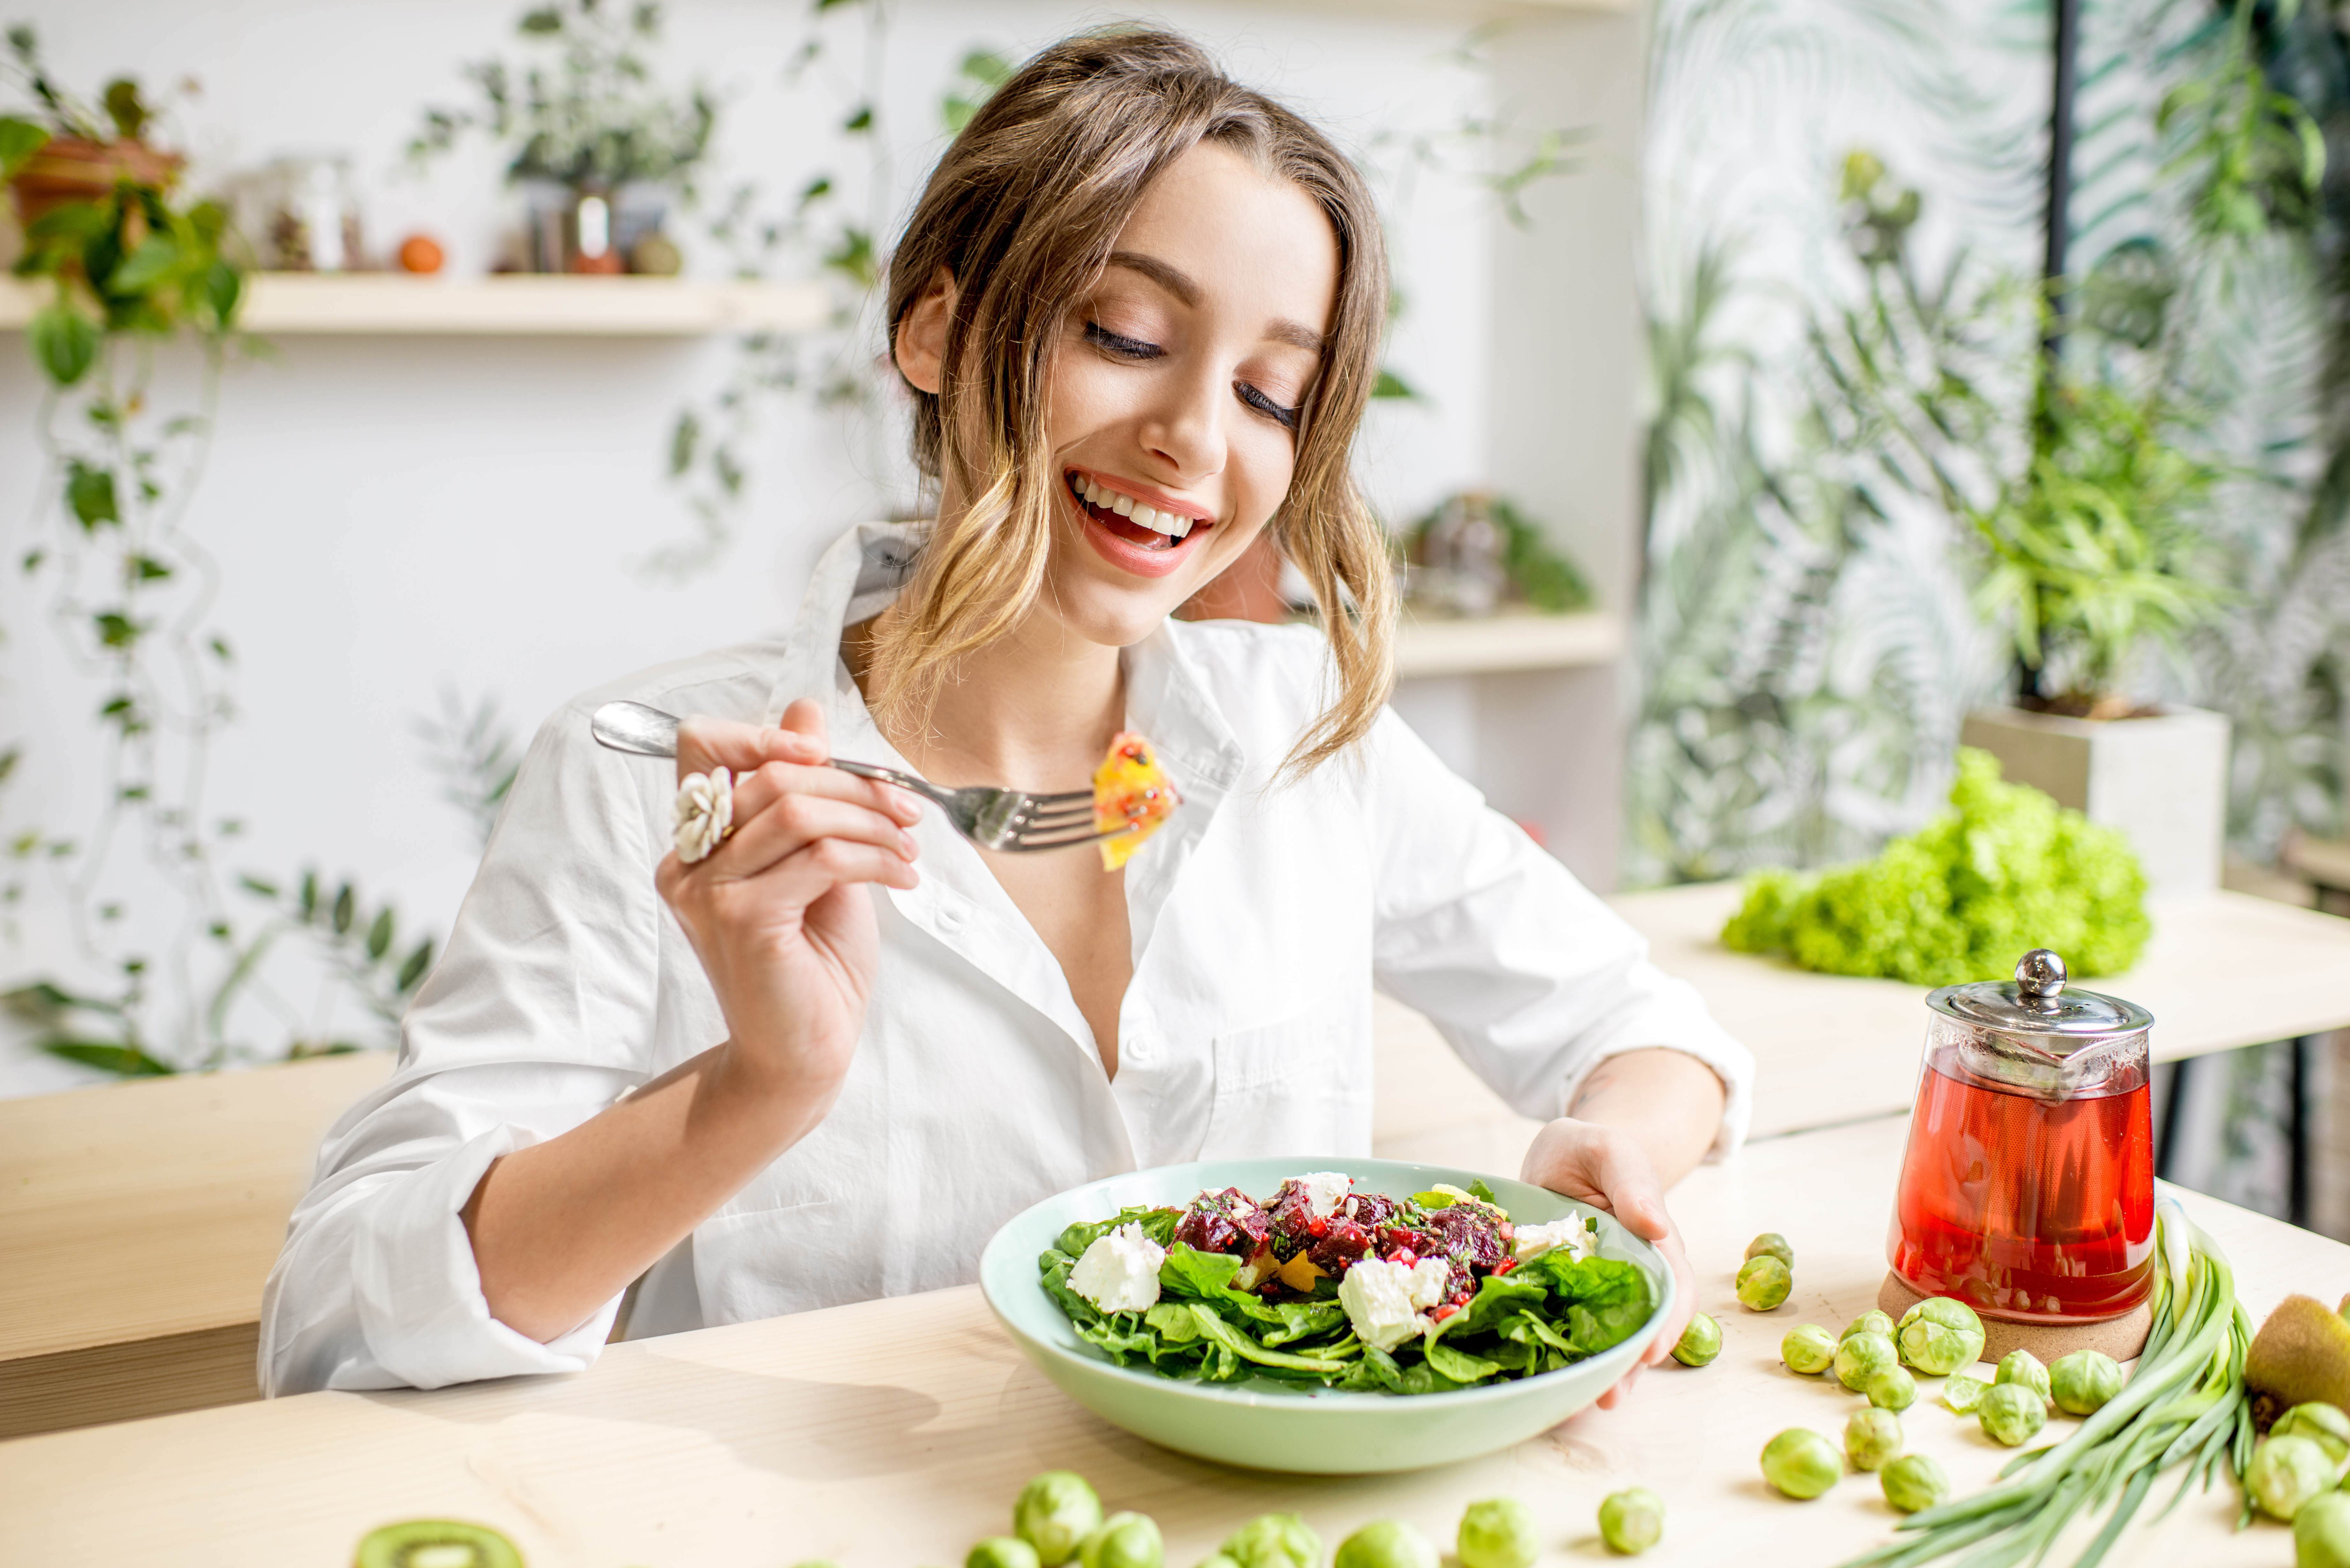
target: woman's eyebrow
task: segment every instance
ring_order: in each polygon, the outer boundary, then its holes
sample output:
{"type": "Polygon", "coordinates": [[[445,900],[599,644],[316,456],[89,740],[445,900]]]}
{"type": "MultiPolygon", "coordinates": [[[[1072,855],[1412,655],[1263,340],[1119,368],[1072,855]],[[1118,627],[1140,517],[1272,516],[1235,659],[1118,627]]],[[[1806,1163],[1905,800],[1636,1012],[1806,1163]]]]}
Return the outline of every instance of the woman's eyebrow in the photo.
{"type": "MultiPolygon", "coordinates": [[[[1180,269],[1158,258],[1139,253],[1118,251],[1107,257],[1107,265],[1132,270],[1158,284],[1187,307],[1197,308],[1202,293],[1196,282],[1180,269]]],[[[1325,344],[1321,333],[1287,317],[1276,317],[1266,326],[1266,337],[1317,355],[1325,344]]]]}

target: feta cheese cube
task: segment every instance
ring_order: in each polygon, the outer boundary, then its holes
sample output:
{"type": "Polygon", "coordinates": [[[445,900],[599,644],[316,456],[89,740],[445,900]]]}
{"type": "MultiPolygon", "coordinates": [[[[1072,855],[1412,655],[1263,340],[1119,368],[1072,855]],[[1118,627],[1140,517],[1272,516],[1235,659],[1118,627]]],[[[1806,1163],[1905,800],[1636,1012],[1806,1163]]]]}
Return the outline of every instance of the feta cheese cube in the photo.
{"type": "Polygon", "coordinates": [[[1343,1174],[1328,1172],[1314,1172],[1295,1179],[1305,1191],[1309,1211],[1314,1218],[1326,1220],[1332,1217],[1338,1206],[1353,1189],[1353,1179],[1343,1174]]]}
{"type": "Polygon", "coordinates": [[[1091,1243],[1071,1271],[1068,1282],[1072,1290],[1105,1313],[1144,1311],[1158,1303],[1160,1293],[1159,1272],[1167,1253],[1136,1224],[1130,1222],[1103,1234],[1091,1243]]]}
{"type": "Polygon", "coordinates": [[[1597,1237],[1587,1227],[1584,1217],[1571,1216],[1545,1224],[1519,1224],[1514,1227],[1513,1251],[1517,1259],[1523,1262],[1561,1247],[1566,1247],[1577,1258],[1596,1255],[1597,1237]]]}
{"type": "Polygon", "coordinates": [[[1351,1265],[1339,1285],[1338,1299],[1358,1340],[1386,1352],[1429,1327],[1430,1320],[1423,1313],[1440,1303],[1451,1270],[1448,1260],[1426,1259],[1409,1266],[1368,1257],[1351,1265]]]}

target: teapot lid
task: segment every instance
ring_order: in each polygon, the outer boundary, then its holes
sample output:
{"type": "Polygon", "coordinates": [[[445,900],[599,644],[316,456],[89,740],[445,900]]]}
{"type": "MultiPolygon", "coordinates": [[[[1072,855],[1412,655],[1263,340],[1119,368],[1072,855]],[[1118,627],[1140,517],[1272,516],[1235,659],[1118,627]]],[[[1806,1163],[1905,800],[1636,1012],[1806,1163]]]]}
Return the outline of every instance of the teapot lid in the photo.
{"type": "Polygon", "coordinates": [[[1929,1006],[1946,1015],[2012,1036],[2037,1038],[2043,1049],[2063,1056],[2096,1043],[2147,1030],[2155,1020],[2146,1009],[2124,1000],[2091,992],[2067,990],[2067,971],[2062,958],[2051,950],[2036,949],[2025,953],[2017,964],[2013,981],[1981,981],[1939,988],[1927,997],[1929,1006]]]}

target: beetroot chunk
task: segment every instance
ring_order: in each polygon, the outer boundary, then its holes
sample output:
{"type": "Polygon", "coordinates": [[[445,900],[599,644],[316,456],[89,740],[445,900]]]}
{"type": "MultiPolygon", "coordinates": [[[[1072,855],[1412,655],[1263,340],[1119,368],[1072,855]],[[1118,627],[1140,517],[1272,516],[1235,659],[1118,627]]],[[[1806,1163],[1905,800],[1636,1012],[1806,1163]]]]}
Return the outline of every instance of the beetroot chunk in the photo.
{"type": "Polygon", "coordinates": [[[1175,1239],[1201,1251],[1227,1252],[1247,1259],[1267,1240],[1271,1227],[1266,1214],[1236,1189],[1228,1188],[1219,1192],[1201,1192],[1188,1206],[1175,1231],[1175,1239]]]}

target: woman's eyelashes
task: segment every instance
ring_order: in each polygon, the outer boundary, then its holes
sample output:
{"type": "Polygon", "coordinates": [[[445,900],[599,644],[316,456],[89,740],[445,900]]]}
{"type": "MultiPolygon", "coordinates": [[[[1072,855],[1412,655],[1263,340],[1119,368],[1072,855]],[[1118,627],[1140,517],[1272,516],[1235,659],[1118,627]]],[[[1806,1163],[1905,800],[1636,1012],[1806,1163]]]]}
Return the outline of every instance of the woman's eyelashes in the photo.
{"type": "MultiPolygon", "coordinates": [[[[1113,357],[1135,363],[1163,358],[1165,351],[1160,346],[1110,331],[1097,322],[1087,321],[1085,327],[1086,341],[1113,357]]],[[[1246,406],[1290,431],[1297,430],[1302,407],[1284,407],[1248,382],[1234,382],[1234,392],[1246,406]]]]}

